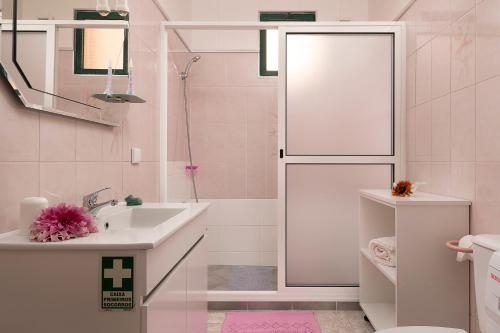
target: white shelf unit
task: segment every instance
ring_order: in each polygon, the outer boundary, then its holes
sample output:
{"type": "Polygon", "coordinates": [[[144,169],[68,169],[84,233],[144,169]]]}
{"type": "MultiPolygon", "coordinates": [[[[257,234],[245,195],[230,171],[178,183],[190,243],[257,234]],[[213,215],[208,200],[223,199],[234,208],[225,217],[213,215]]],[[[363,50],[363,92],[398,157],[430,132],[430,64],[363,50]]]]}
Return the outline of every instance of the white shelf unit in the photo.
{"type": "Polygon", "coordinates": [[[401,326],[437,326],[458,328],[465,330],[469,330],[469,263],[458,263],[455,259],[455,253],[446,249],[445,242],[469,234],[469,211],[470,201],[419,192],[408,198],[392,197],[390,190],[360,190],[359,233],[360,305],[373,326],[378,330],[401,326]],[[395,235],[397,252],[397,267],[389,267],[377,263],[369,253],[368,244],[371,239],[395,235]]]}

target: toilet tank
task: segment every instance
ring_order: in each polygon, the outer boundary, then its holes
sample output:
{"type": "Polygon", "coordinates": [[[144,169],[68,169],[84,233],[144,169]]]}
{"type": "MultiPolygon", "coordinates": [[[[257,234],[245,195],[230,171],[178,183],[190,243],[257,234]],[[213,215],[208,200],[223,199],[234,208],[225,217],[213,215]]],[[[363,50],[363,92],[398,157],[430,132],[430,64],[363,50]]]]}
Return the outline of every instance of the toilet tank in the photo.
{"type": "Polygon", "coordinates": [[[486,326],[485,333],[494,332],[500,332],[500,252],[495,252],[491,258],[489,265],[487,277],[485,298],[486,322],[486,326]]]}
{"type": "Polygon", "coordinates": [[[477,313],[478,317],[480,331],[483,333],[496,333],[500,332],[498,329],[488,330],[492,327],[488,327],[491,319],[488,315],[486,309],[486,290],[489,280],[490,261],[496,251],[500,251],[500,235],[478,235],[474,237],[473,243],[474,275],[477,313]]]}

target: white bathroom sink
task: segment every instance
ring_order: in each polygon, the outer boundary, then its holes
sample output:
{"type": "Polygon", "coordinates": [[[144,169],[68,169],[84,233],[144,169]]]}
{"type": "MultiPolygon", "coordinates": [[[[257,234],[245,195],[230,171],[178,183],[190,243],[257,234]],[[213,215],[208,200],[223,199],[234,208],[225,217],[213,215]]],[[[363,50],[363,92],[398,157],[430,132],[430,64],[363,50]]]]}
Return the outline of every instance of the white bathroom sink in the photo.
{"type": "Polygon", "coordinates": [[[132,229],[152,228],[157,226],[166,222],[183,211],[185,209],[179,208],[175,208],[133,207],[117,213],[98,217],[100,231],[108,231],[132,229]]]}
{"type": "MultiPolygon", "coordinates": [[[[116,206],[106,206],[99,211],[96,218],[98,232],[92,233],[85,237],[81,237],[59,242],[49,242],[43,243],[30,241],[29,237],[18,230],[0,234],[0,250],[5,249],[9,250],[16,249],[31,249],[49,250],[64,249],[87,250],[92,249],[107,250],[114,249],[121,250],[144,249],[151,249],[156,247],[185,226],[198,219],[200,215],[204,215],[210,204],[206,203],[145,203],[140,206],[129,207],[121,203],[116,206]]],[[[200,217],[204,226],[205,217],[200,217]]]]}

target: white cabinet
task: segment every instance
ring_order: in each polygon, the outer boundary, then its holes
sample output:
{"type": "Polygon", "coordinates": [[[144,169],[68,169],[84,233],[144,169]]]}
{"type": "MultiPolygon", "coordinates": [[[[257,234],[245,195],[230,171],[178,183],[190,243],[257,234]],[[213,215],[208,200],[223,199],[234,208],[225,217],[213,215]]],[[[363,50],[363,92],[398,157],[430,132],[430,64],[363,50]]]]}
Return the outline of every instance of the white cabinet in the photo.
{"type": "MultiPolygon", "coordinates": [[[[77,239],[62,243],[41,244],[30,242],[26,237],[14,234],[0,235],[0,332],[31,332],[35,326],[38,332],[65,333],[107,333],[111,332],[128,333],[206,333],[207,304],[206,299],[207,286],[206,247],[204,237],[206,230],[206,205],[180,206],[184,210],[179,219],[174,218],[152,229],[142,228],[120,231],[101,232],[84,239],[77,239]],[[132,261],[133,274],[124,277],[132,287],[133,308],[103,308],[103,296],[115,290],[104,290],[105,272],[104,261],[111,259],[132,261]],[[30,320],[20,320],[19,309],[23,309],[23,316],[30,320]],[[53,313],[59,314],[55,325],[53,313]]],[[[116,294],[106,297],[120,297],[116,294]]]]}
{"type": "Polygon", "coordinates": [[[142,318],[142,333],[205,333],[207,329],[207,277],[206,240],[202,237],[188,253],[175,267],[153,290],[141,308],[142,318]]]}
{"type": "Polygon", "coordinates": [[[450,327],[468,330],[469,326],[469,264],[456,262],[454,252],[448,250],[445,245],[446,241],[459,238],[469,233],[469,201],[423,193],[418,193],[412,198],[394,198],[388,190],[361,190],[360,195],[359,236],[360,256],[359,262],[360,276],[360,305],[376,330],[380,330],[397,326],[435,326],[450,327]],[[397,267],[382,266],[373,260],[368,250],[368,244],[371,239],[395,235],[397,251],[397,267]]]}

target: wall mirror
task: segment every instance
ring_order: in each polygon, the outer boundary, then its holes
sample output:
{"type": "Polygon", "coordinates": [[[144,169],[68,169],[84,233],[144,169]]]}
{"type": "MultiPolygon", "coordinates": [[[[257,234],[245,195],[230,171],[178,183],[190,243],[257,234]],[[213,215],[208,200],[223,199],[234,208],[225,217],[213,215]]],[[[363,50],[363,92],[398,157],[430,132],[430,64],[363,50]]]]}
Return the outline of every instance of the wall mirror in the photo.
{"type": "Polygon", "coordinates": [[[65,0],[3,0],[1,8],[2,12],[0,43],[0,57],[1,71],[26,107],[34,109],[112,126],[118,126],[129,108],[129,103],[115,103],[121,100],[100,100],[94,95],[104,93],[108,86],[108,72],[111,67],[112,77],[112,89],[106,92],[126,95],[128,88],[128,75],[130,68],[128,53],[128,21],[129,17],[127,1],[65,0]]]}

